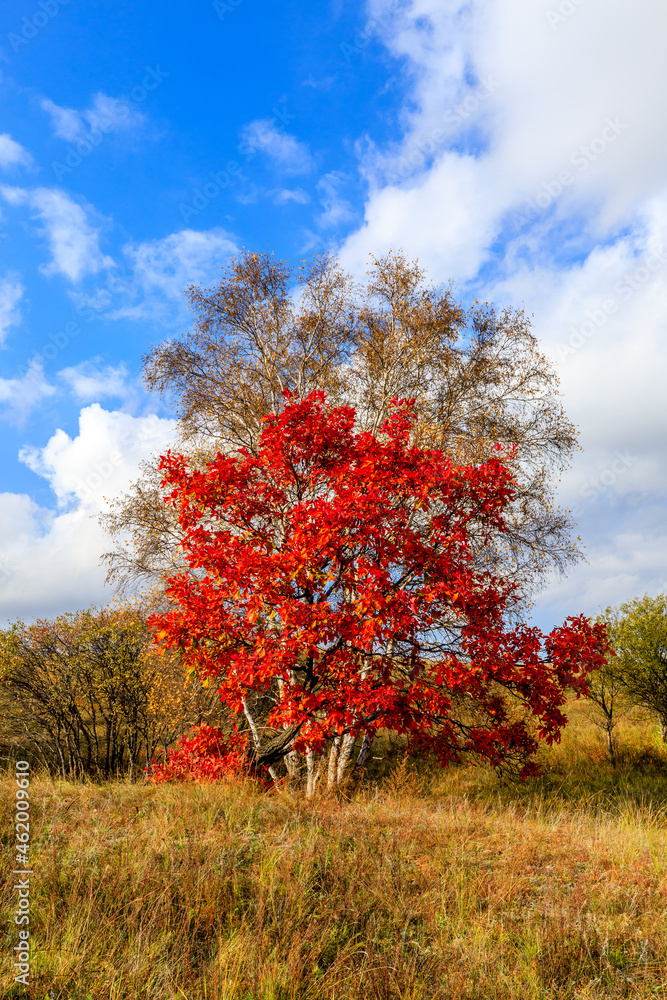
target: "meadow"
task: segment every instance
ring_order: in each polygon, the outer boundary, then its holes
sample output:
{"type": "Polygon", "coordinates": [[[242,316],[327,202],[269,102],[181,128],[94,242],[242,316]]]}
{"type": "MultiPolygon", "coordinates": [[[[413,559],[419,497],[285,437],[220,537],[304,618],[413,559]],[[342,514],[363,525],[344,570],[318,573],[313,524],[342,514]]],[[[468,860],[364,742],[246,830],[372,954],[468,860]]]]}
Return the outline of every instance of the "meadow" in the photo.
{"type": "Polygon", "coordinates": [[[667,751],[652,720],[637,713],[620,724],[618,767],[609,766],[600,734],[574,706],[560,746],[540,749],[543,776],[521,785],[501,785],[489,771],[471,767],[432,772],[388,753],[358,787],[339,799],[324,794],[310,803],[284,789],[263,792],[247,782],[155,786],[129,782],[73,783],[37,775],[32,779],[31,930],[35,947],[29,988],[13,985],[12,949],[16,943],[12,813],[14,785],[11,775],[2,778],[3,935],[0,970],[0,995],[56,1000],[391,1000],[519,1000],[667,996],[667,751]]]}

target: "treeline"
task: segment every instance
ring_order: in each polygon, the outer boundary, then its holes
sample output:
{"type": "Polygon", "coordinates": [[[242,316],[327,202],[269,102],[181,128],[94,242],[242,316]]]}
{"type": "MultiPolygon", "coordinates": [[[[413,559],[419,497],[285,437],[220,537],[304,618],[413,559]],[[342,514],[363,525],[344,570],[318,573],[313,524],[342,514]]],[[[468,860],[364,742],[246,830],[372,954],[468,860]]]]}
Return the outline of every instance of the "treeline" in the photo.
{"type": "Polygon", "coordinates": [[[28,624],[18,621],[0,634],[0,753],[6,760],[20,756],[56,776],[101,779],[123,776],[136,779],[153,757],[172,746],[181,735],[197,724],[222,725],[224,712],[214,686],[205,688],[197,678],[187,679],[181,657],[173,652],[160,651],[153,644],[145,608],[137,605],[119,605],[104,609],[90,609],[28,624]]]}

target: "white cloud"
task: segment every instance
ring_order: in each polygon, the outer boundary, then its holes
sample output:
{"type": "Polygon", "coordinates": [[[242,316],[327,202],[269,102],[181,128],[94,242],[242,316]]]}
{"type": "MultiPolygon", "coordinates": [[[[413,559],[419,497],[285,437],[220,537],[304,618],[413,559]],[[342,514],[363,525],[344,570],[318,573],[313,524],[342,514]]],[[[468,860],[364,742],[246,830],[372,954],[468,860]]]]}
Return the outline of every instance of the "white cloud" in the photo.
{"type": "Polygon", "coordinates": [[[453,279],[468,283],[463,292],[504,305],[522,306],[535,317],[535,331],[560,370],[565,410],[579,427],[583,449],[560,485],[561,501],[574,508],[590,564],[573,568],[566,580],[552,583],[537,604],[542,617],[588,611],[666,586],[664,504],[667,489],[667,395],[663,389],[667,359],[667,169],[660,127],[667,114],[667,64],[661,55],[667,9],[642,0],[631,8],[620,1],[558,5],[551,0],[412,0],[387,17],[385,0],[372,0],[370,22],[401,65],[406,90],[400,139],[381,148],[368,138],[359,145],[362,170],[369,185],[363,225],[346,239],[341,253],[346,268],[360,274],[369,253],[398,248],[419,259],[437,282],[453,279]],[[559,20],[546,15],[563,9],[572,12],[559,20]]]}
{"type": "Polygon", "coordinates": [[[283,205],[288,203],[307,204],[310,200],[309,194],[300,188],[295,189],[281,189],[272,193],[273,200],[275,204],[283,205]]]}
{"type": "Polygon", "coordinates": [[[349,221],[353,218],[353,212],[349,202],[341,196],[340,189],[348,180],[347,176],[339,171],[331,171],[323,176],[318,182],[317,186],[323,211],[317,218],[318,225],[324,228],[332,228],[349,221]]]}
{"type": "Polygon", "coordinates": [[[666,178],[659,122],[667,112],[667,65],[661,56],[661,39],[667,26],[667,10],[644,0],[630,9],[620,0],[612,0],[603,7],[586,2],[559,29],[551,29],[545,13],[556,7],[551,0],[538,0],[527,8],[525,0],[483,0],[471,3],[416,0],[395,11],[391,19],[379,17],[386,4],[378,0],[370,6],[388,48],[404,65],[403,77],[413,83],[405,103],[402,140],[380,153],[372,146],[362,162],[371,186],[364,227],[350,238],[344,250],[347,265],[360,270],[366,253],[388,245],[399,246],[434,270],[436,277],[470,278],[485,258],[508,213],[524,210],[527,202],[546,195],[544,185],[557,189],[559,173],[567,169],[572,179],[548,205],[554,221],[583,212],[591,230],[602,236],[625,223],[642,199],[659,192],[666,178]],[[387,184],[386,177],[390,166],[396,179],[387,184]]]}
{"type": "Polygon", "coordinates": [[[278,129],[274,119],[259,119],[250,122],[244,126],[241,135],[241,151],[250,158],[258,152],[264,154],[277,169],[287,174],[297,175],[310,172],[314,166],[314,160],[307,145],[292,135],[278,129]]]}
{"type": "Polygon", "coordinates": [[[57,430],[43,448],[25,447],[18,456],[30,469],[47,480],[61,507],[74,501],[93,509],[99,509],[104,495],[112,496],[127,488],[140,460],[157,450],[166,448],[174,436],[175,422],[152,415],[137,417],[121,411],[108,411],[96,403],[81,409],[78,436],[72,439],[62,430],[57,430]]]}
{"type": "Polygon", "coordinates": [[[58,376],[66,382],[74,398],[81,402],[88,402],[107,397],[125,398],[131,390],[127,383],[128,372],[124,364],[100,368],[97,363],[100,359],[92,359],[58,371],[58,376]]]}
{"type": "Polygon", "coordinates": [[[30,191],[3,186],[0,192],[9,204],[15,206],[26,204],[32,209],[33,215],[44,223],[40,233],[47,239],[52,256],[50,263],[40,268],[45,275],[62,274],[73,283],[77,283],[88,274],[97,274],[100,270],[113,266],[113,260],[101,252],[99,244],[99,229],[91,225],[86,211],[66,194],[58,189],[38,188],[30,191]]]}
{"type": "Polygon", "coordinates": [[[55,136],[69,142],[92,142],[97,145],[105,134],[120,130],[132,130],[144,124],[145,116],[126,101],[97,92],[94,96],[90,107],[79,111],[70,108],[59,106],[49,99],[42,100],[41,106],[50,116],[52,129],[55,136]]]}
{"type": "Polygon", "coordinates": [[[523,303],[529,315],[534,313],[542,347],[558,367],[566,410],[580,430],[583,450],[562,485],[568,502],[581,503],[581,489],[614,462],[618,451],[636,456],[636,461],[614,485],[614,492],[640,492],[661,494],[667,491],[667,437],[663,432],[667,421],[667,395],[664,391],[664,373],[667,368],[667,190],[662,200],[654,200],[630,231],[594,249],[583,261],[558,267],[548,261],[531,267],[517,260],[505,278],[484,287],[484,297],[501,304],[523,303]]]}
{"type": "Polygon", "coordinates": [[[0,343],[3,342],[10,328],[17,325],[21,318],[18,306],[25,290],[19,279],[18,275],[14,272],[8,272],[4,278],[0,278],[0,343]]]}
{"type": "Polygon", "coordinates": [[[0,136],[0,167],[8,167],[18,165],[22,165],[29,166],[33,163],[33,159],[26,149],[17,142],[7,133],[2,133],[0,136]]]}
{"type": "Polygon", "coordinates": [[[105,410],[96,404],[81,410],[78,436],[71,438],[59,429],[42,448],[26,448],[20,457],[33,471],[47,480],[56,497],[57,507],[55,511],[39,506],[23,494],[0,493],[0,618],[11,620],[18,616],[47,616],[109,600],[112,594],[104,584],[105,571],[99,564],[100,555],[109,548],[109,541],[96,519],[106,507],[104,499],[122,493],[136,477],[139,463],[153,453],[165,451],[175,434],[175,422],[154,416],[134,417],[126,413],[105,410]]]}
{"type": "Polygon", "coordinates": [[[128,290],[130,296],[140,300],[120,307],[114,315],[136,318],[155,314],[156,309],[160,310],[165,299],[174,302],[183,302],[183,291],[192,284],[203,284],[218,281],[220,269],[237,249],[233,237],[220,227],[205,231],[183,230],[161,239],[126,245],[123,250],[131,264],[133,275],[133,287],[128,290]]]}
{"type": "Polygon", "coordinates": [[[28,193],[24,189],[2,185],[0,188],[0,193],[6,202],[11,205],[14,206],[25,204],[28,198],[28,193]]]}
{"type": "Polygon", "coordinates": [[[24,543],[40,532],[51,519],[51,513],[43,510],[26,494],[0,493],[0,509],[2,513],[0,517],[0,588],[3,581],[3,566],[6,560],[6,551],[8,547],[17,543],[24,543]]]}
{"type": "MultiPolygon", "coordinates": [[[[564,579],[553,578],[536,601],[536,614],[546,620],[554,623],[562,621],[568,615],[582,613],[593,615],[601,613],[609,606],[617,606],[625,601],[647,593],[654,594],[667,592],[667,534],[664,528],[666,511],[664,507],[651,510],[646,514],[635,510],[633,520],[618,524],[613,510],[607,511],[602,520],[603,531],[588,545],[585,554],[588,561],[564,579]]],[[[600,521],[600,510],[596,515],[600,521]]]]}
{"type": "Polygon", "coordinates": [[[2,411],[2,417],[21,426],[31,413],[42,401],[55,393],[55,388],[46,381],[41,363],[32,361],[24,375],[14,378],[0,378],[0,403],[7,404],[2,411]]]}

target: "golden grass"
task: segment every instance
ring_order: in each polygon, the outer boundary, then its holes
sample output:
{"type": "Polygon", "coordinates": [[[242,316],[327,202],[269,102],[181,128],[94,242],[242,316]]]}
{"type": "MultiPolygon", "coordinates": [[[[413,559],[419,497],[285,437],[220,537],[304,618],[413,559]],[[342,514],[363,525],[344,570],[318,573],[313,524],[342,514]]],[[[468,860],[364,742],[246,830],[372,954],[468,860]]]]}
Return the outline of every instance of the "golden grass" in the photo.
{"type": "MultiPolygon", "coordinates": [[[[368,784],[343,803],[325,797],[309,804],[283,791],[262,794],[248,784],[165,786],[75,784],[36,777],[33,782],[31,928],[36,949],[27,997],[78,1000],[183,1000],[387,1000],[650,997],[667,996],[667,757],[645,720],[628,720],[624,733],[625,761],[614,774],[600,755],[596,731],[575,715],[561,746],[544,753],[545,777],[520,788],[499,787],[490,774],[469,768],[424,778],[402,766],[379,785],[368,784]]],[[[15,895],[11,874],[1,886],[4,923],[0,995],[12,997],[15,895]]],[[[13,869],[12,780],[4,778],[1,825],[5,871],[13,869]]]]}

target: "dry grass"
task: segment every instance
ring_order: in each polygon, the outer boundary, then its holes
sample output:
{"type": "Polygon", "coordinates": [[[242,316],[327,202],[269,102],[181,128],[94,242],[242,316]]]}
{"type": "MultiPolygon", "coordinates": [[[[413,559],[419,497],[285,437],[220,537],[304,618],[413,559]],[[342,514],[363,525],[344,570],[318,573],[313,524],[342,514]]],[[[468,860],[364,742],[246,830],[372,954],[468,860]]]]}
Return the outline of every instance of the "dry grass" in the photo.
{"type": "MultiPolygon", "coordinates": [[[[667,995],[667,756],[644,719],[628,720],[624,734],[625,762],[614,774],[606,764],[593,728],[576,716],[562,745],[544,754],[546,777],[524,788],[499,788],[487,773],[463,769],[426,780],[403,767],[379,785],[368,785],[343,804],[324,798],[309,805],[283,792],[261,794],[249,785],[148,787],[124,784],[78,785],[37,777],[33,782],[32,928],[36,949],[27,997],[109,1000],[228,1000],[387,1000],[651,997],[667,995]]],[[[0,987],[1,996],[12,996],[11,950],[15,943],[13,877],[6,876],[2,889],[4,925],[0,987]]],[[[3,778],[2,845],[7,871],[13,867],[11,812],[14,784],[3,778]]]]}

